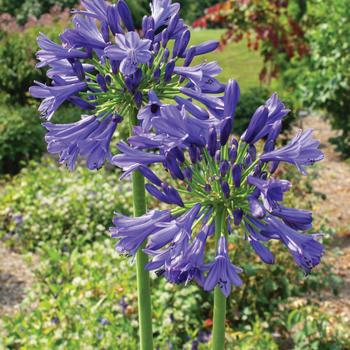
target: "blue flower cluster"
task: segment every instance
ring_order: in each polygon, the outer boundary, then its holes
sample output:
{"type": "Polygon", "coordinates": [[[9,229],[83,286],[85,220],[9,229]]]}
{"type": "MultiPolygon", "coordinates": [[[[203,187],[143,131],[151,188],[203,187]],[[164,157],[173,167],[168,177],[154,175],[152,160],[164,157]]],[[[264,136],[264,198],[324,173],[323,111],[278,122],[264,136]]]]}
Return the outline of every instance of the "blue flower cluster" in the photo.
{"type": "Polygon", "coordinates": [[[184,94],[196,100],[207,108],[203,109],[189,100],[176,106],[167,104],[158,105],[154,114],[149,104],[140,111],[140,115],[147,115],[146,127],[137,126],[129,140],[118,144],[121,153],[112,158],[112,163],[124,170],[124,176],[138,169],[148,181],[146,188],[149,193],[160,201],[174,206],[170,211],[160,211],[135,219],[116,217],[111,232],[113,238],[120,238],[116,249],[127,254],[134,254],[143,242],[148,241],[144,250],[152,259],[146,268],[163,275],[172,283],[187,283],[193,279],[206,290],[211,290],[218,284],[226,297],[230,293],[231,285],[239,286],[242,282],[238,274],[243,271],[229,261],[227,243],[234,227],[243,226],[246,240],[264,263],[273,264],[276,260],[266,244],[272,240],[278,240],[288,248],[296,263],[308,274],[320,262],[324,246],[316,239],[321,235],[302,232],[312,228],[312,214],[308,211],[289,208],[282,205],[284,195],[291,187],[289,181],[277,179],[275,175],[279,164],[283,162],[296,166],[304,175],[306,167],[324,158],[318,147],[320,143],[312,138],[312,130],[301,131],[285,146],[276,149],[276,142],[283,120],[289,112],[275,94],[254,112],[249,125],[239,139],[234,134],[234,115],[240,94],[238,85],[233,79],[227,83],[223,96],[212,96],[202,93],[194,93],[186,88],[181,89],[184,94]],[[223,213],[222,224],[225,229],[218,242],[215,260],[209,263],[205,261],[205,251],[209,247],[206,243],[215,232],[215,218],[219,211],[223,213]],[[164,181],[148,166],[159,162],[169,176],[164,181]]]}
{"type": "Polygon", "coordinates": [[[39,110],[47,121],[44,125],[49,131],[46,138],[49,152],[59,154],[61,162],[67,164],[72,171],[79,156],[86,158],[88,169],[97,169],[111,159],[110,142],[118,124],[126,118],[131,118],[141,106],[158,99],[172,99],[179,94],[179,88],[184,87],[194,92],[199,91],[216,94],[223,91],[224,85],[218,82],[215,78],[221,71],[216,62],[205,63],[191,67],[194,57],[213,51],[218,47],[218,41],[209,41],[196,46],[189,46],[191,35],[189,29],[179,17],[179,3],[172,4],[170,0],[154,0],[151,6],[151,15],[143,17],[142,28],[140,32],[135,29],[130,10],[124,0],[120,0],[112,5],[102,0],[85,0],[81,2],[85,9],[74,11],[73,28],[65,30],[60,36],[61,44],[55,43],[43,34],[38,37],[39,50],[37,54],[39,68],[48,66],[47,76],[51,81],[51,86],[38,82],[30,88],[31,95],[42,100],[39,110]],[[83,115],[81,120],[75,123],[55,125],[49,121],[59,107],[66,101],[76,105],[91,115],[83,115]]]}
{"type": "Polygon", "coordinates": [[[224,85],[215,78],[222,71],[216,62],[205,62],[191,66],[194,57],[216,50],[218,44],[215,40],[189,47],[190,31],[179,16],[179,4],[166,0],[152,0],[150,16],[144,16],[141,31],[136,31],[129,8],[123,0],[111,5],[102,0],[83,0],[84,9],[74,11],[73,28],[67,30],[60,36],[61,44],[54,43],[43,34],[39,36],[38,67],[48,66],[47,76],[53,81],[50,86],[38,82],[30,90],[32,96],[43,99],[39,109],[47,121],[43,124],[47,130],[46,139],[50,153],[58,153],[61,161],[73,169],[79,156],[86,158],[88,169],[99,169],[107,160],[124,170],[124,177],[137,170],[147,179],[146,190],[158,200],[170,206],[169,210],[153,210],[141,217],[131,218],[116,214],[111,233],[118,241],[116,247],[119,252],[134,255],[145,244],[144,250],[151,258],[146,268],[163,275],[172,283],[189,283],[192,279],[208,291],[219,285],[225,297],[229,294],[232,285],[241,285],[241,268],[232,264],[228,252],[228,243],[234,227],[243,226],[246,240],[262,261],[271,265],[276,260],[266,244],[274,239],[285,245],[298,265],[308,274],[320,262],[324,246],[317,240],[320,235],[304,233],[312,228],[312,216],[310,212],[286,207],[282,204],[284,195],[291,187],[290,182],[276,178],[276,170],[281,162],[292,164],[304,175],[306,167],[322,159],[324,154],[318,149],[319,142],[313,139],[311,130],[301,131],[285,146],[276,148],[283,121],[289,111],[275,93],[254,112],[249,125],[239,139],[234,133],[234,116],[241,92],[235,79],[224,85]],[[79,121],[69,124],[55,124],[49,121],[53,114],[66,100],[89,112],[79,121]],[[109,145],[118,126],[126,117],[135,125],[128,140],[118,143],[119,154],[113,156],[109,145]],[[205,255],[218,224],[218,216],[223,232],[216,241],[216,256],[213,262],[208,262],[205,255]],[[151,169],[155,163],[159,172],[151,169]],[[163,180],[159,173],[168,175],[163,180]]]}

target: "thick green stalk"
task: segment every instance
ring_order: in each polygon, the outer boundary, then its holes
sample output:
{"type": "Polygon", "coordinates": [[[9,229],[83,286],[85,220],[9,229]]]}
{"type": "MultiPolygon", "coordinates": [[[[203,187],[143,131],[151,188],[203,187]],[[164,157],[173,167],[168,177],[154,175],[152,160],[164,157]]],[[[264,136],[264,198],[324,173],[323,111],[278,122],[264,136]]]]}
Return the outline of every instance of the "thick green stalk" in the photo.
{"type": "MultiPolygon", "coordinates": [[[[214,310],[213,323],[213,327],[212,350],[223,350],[225,346],[225,326],[226,304],[226,298],[221,291],[220,287],[216,285],[214,292],[214,310]]],[[[216,249],[217,249],[218,242],[220,237],[223,233],[224,217],[224,207],[218,207],[216,211],[215,225],[215,229],[216,249]]]]}
{"type": "MultiPolygon", "coordinates": [[[[153,342],[152,319],[149,272],[144,268],[148,261],[147,255],[142,250],[144,246],[143,244],[136,254],[137,285],[138,297],[139,334],[140,336],[140,350],[153,350],[153,342]]],[[[146,199],[144,177],[138,171],[133,173],[132,177],[134,217],[140,216],[146,213],[146,199]]],[[[136,124],[136,119],[137,111],[135,111],[130,117],[130,133],[132,126],[136,124]]]]}

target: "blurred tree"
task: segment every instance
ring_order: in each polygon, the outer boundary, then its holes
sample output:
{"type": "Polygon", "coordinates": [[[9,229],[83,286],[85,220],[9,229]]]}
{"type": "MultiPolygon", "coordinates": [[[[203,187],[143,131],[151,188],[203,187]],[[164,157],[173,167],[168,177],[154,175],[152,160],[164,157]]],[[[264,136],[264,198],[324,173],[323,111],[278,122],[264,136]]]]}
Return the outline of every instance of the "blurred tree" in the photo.
{"type": "Polygon", "coordinates": [[[300,57],[307,55],[309,51],[307,43],[304,37],[305,29],[303,19],[306,9],[306,0],[287,0],[283,1],[257,0],[229,0],[223,3],[219,3],[207,9],[202,17],[197,19],[193,24],[194,27],[221,26],[228,29],[222,37],[222,46],[226,46],[231,41],[240,41],[246,38],[248,47],[254,50],[258,50],[263,58],[263,67],[260,74],[260,79],[269,81],[280,73],[281,67],[295,56],[300,57]]]}

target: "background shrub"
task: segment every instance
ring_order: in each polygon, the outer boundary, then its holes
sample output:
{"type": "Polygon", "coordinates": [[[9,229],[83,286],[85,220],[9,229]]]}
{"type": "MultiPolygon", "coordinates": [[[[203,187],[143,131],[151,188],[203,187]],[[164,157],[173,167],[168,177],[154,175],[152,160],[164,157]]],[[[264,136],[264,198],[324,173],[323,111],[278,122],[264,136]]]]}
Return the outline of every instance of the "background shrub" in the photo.
{"type": "Polygon", "coordinates": [[[129,214],[131,203],[131,190],[128,182],[121,183],[118,179],[119,175],[116,171],[101,170],[94,172],[79,166],[75,172],[70,172],[63,167],[58,169],[56,161],[49,159],[41,163],[32,162],[16,176],[1,190],[0,213],[0,233],[4,240],[14,247],[22,246],[26,250],[33,250],[45,242],[49,242],[58,249],[68,250],[93,241],[107,234],[112,222],[113,211],[129,214]]]}
{"type": "Polygon", "coordinates": [[[0,91],[6,98],[5,102],[12,103],[18,103],[23,104],[28,101],[29,96],[28,91],[29,87],[33,85],[34,80],[45,82],[46,78],[44,71],[35,68],[36,62],[35,54],[39,48],[36,41],[38,33],[42,31],[52,39],[56,40],[59,34],[62,30],[62,23],[53,21],[47,27],[35,26],[28,29],[22,32],[13,32],[3,35],[0,41],[0,91]]]}
{"type": "Polygon", "coordinates": [[[281,85],[286,87],[293,95],[295,100],[307,107],[324,111],[329,119],[333,128],[340,131],[340,136],[332,140],[338,148],[346,157],[350,157],[350,114],[349,110],[350,102],[350,57],[349,53],[350,45],[350,9],[348,0],[312,0],[308,6],[308,29],[306,36],[311,48],[310,55],[304,57],[302,61],[295,60],[283,70],[281,85]]]}
{"type": "Polygon", "coordinates": [[[31,159],[39,159],[46,148],[43,140],[44,134],[44,130],[40,124],[40,120],[38,117],[38,112],[34,109],[30,107],[26,107],[16,106],[12,107],[4,105],[0,105],[0,173],[17,173],[23,165],[24,165],[31,159]]]}
{"type": "MultiPolygon", "coordinates": [[[[46,144],[44,140],[45,128],[41,125],[42,121],[37,110],[37,105],[27,106],[16,105],[12,106],[0,103],[0,174],[15,174],[19,172],[21,168],[25,166],[29,160],[41,158],[46,149],[46,144]]],[[[69,106],[61,108],[53,118],[53,122],[63,123],[76,121],[80,118],[81,112],[78,108],[69,106]]]]}

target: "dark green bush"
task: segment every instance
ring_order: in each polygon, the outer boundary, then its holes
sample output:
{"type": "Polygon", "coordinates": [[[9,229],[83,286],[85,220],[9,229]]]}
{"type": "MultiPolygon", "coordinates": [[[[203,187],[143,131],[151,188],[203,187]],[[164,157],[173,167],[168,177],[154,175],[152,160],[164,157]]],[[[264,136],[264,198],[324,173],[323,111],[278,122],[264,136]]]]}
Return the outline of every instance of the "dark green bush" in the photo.
{"type": "MultiPolygon", "coordinates": [[[[15,105],[11,107],[8,105],[0,104],[0,174],[15,174],[32,159],[39,159],[46,150],[46,144],[44,140],[45,130],[41,125],[42,121],[36,105],[28,106],[15,105]]],[[[53,122],[63,123],[76,121],[80,118],[81,112],[78,108],[70,107],[62,107],[53,118],[53,122]]]]}
{"type": "Polygon", "coordinates": [[[30,107],[23,107],[17,106],[11,107],[4,105],[0,105],[0,173],[17,173],[23,165],[31,159],[39,159],[45,149],[45,145],[43,139],[44,135],[44,131],[40,123],[37,111],[30,107]]]}
{"type": "Polygon", "coordinates": [[[35,54],[38,50],[36,39],[40,31],[44,31],[47,35],[55,40],[62,30],[60,23],[53,23],[50,27],[44,28],[40,27],[33,27],[22,32],[15,32],[7,34],[0,39],[0,91],[6,96],[7,102],[24,104],[29,98],[28,90],[35,80],[45,82],[46,77],[44,71],[35,68],[36,62],[35,54]]]}

